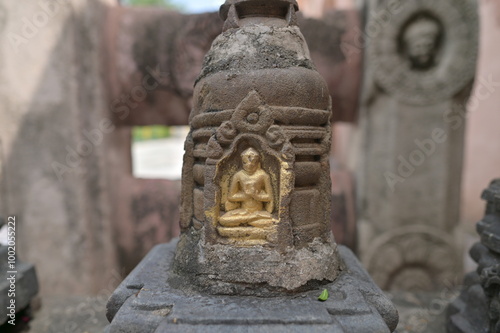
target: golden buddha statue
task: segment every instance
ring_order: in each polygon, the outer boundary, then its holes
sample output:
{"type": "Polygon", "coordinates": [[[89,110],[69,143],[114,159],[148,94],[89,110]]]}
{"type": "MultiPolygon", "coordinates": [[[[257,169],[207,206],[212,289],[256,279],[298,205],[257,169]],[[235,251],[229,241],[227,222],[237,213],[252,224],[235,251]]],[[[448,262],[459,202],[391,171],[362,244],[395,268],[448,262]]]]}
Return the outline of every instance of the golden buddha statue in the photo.
{"type": "Polygon", "coordinates": [[[225,205],[226,213],[219,218],[219,223],[224,227],[239,227],[248,226],[262,228],[270,227],[273,223],[271,214],[273,211],[273,193],[270,176],[261,168],[261,158],[259,153],[253,148],[247,148],[241,155],[243,170],[238,171],[231,179],[225,205]]]}

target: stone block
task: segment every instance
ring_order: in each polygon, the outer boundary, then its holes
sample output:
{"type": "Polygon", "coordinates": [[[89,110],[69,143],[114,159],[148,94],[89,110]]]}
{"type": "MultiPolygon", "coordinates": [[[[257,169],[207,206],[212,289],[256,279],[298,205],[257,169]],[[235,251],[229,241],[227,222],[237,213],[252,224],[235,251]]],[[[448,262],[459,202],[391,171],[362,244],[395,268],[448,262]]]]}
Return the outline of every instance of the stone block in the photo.
{"type": "Polygon", "coordinates": [[[397,325],[398,314],[391,302],[374,283],[350,250],[341,246],[339,252],[344,264],[344,270],[337,280],[310,291],[272,297],[209,295],[175,289],[166,282],[168,277],[177,241],[156,246],[128,277],[123,281],[110,298],[107,307],[107,316],[111,323],[106,333],[134,333],[139,331],[143,333],[188,332],[325,332],[340,333],[393,332],[397,325]],[[330,296],[327,301],[322,302],[317,299],[323,289],[328,289],[330,296]]]}

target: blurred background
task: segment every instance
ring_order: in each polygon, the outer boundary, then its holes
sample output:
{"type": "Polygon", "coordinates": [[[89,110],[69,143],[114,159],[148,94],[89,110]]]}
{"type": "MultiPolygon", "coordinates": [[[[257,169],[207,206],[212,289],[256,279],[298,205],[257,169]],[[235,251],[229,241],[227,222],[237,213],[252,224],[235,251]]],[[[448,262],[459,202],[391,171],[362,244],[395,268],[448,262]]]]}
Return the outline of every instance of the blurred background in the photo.
{"type": "MultiPolygon", "coordinates": [[[[105,302],[114,289],[153,247],[178,236],[180,184],[184,138],[187,134],[193,84],[212,41],[221,31],[222,23],[217,12],[222,0],[43,0],[34,2],[0,1],[0,154],[1,163],[0,212],[3,218],[16,215],[16,245],[18,258],[35,266],[39,290],[28,311],[19,313],[20,327],[0,326],[0,330],[40,332],[99,332],[105,323],[105,302]],[[59,317],[72,318],[67,322],[57,321],[59,317]]],[[[459,97],[467,111],[456,135],[446,143],[447,148],[435,154],[442,156],[442,163],[430,158],[427,167],[397,184],[404,195],[397,195],[401,202],[379,194],[382,204],[412,208],[422,202],[424,206],[414,209],[428,211],[442,207],[443,228],[438,220],[399,221],[397,212],[392,214],[395,224],[415,224],[447,234],[460,263],[448,269],[451,290],[461,283],[464,272],[474,269],[474,263],[468,258],[467,251],[476,240],[475,225],[483,216],[485,204],[479,197],[490,181],[500,176],[500,0],[478,0],[479,13],[478,46],[471,40],[462,41],[479,50],[474,78],[456,95],[449,98],[451,104],[459,97]],[[416,191],[419,182],[424,186],[431,183],[444,191],[426,188],[416,191]],[[421,200],[426,196],[438,199],[421,200]]],[[[365,264],[370,268],[368,238],[383,234],[382,230],[365,232],[361,225],[371,223],[367,205],[377,195],[365,196],[370,190],[363,156],[373,156],[366,144],[378,127],[370,127],[371,96],[385,94],[381,89],[371,87],[372,72],[377,65],[368,54],[371,40],[378,38],[362,32],[370,19],[369,8],[376,8],[384,1],[358,0],[299,0],[301,16],[299,22],[318,70],[328,83],[333,100],[332,189],[332,227],[336,240],[356,251],[365,264]]],[[[404,277],[386,277],[373,270],[374,279],[391,291],[411,292],[445,290],[436,280],[442,275],[429,276],[427,285],[387,283],[404,277]]],[[[432,121],[422,117],[412,126],[433,129],[432,121]]],[[[7,244],[7,230],[5,225],[0,232],[0,243],[7,244]]],[[[389,158],[397,171],[399,154],[389,158]]],[[[438,112],[445,112],[446,106],[428,106],[438,112]]],[[[399,140],[388,136],[385,144],[391,145],[399,140]]],[[[422,308],[423,301],[414,299],[415,308],[422,308]]],[[[412,136],[408,130],[408,140],[425,139],[412,136]]]]}

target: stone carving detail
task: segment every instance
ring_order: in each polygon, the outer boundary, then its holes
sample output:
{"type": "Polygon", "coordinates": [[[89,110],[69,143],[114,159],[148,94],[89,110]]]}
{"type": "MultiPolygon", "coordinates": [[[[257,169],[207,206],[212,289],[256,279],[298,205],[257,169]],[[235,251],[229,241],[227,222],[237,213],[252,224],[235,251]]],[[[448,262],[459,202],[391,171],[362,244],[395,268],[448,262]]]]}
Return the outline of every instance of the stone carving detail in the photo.
{"type": "Polygon", "coordinates": [[[417,291],[426,290],[431,291],[440,286],[447,287],[454,284],[457,270],[461,268],[456,265],[458,256],[453,249],[453,241],[441,232],[430,227],[414,226],[410,227],[402,227],[391,231],[374,240],[372,245],[366,254],[366,261],[368,265],[368,269],[374,272],[373,277],[379,286],[386,290],[413,290],[417,291]]]}
{"type": "Polygon", "coordinates": [[[461,174],[465,120],[463,106],[467,104],[475,73],[478,45],[478,13],[476,0],[418,0],[412,1],[368,0],[370,11],[367,15],[366,34],[371,37],[366,46],[366,74],[360,114],[357,190],[359,253],[377,283],[388,289],[433,289],[452,284],[454,276],[462,271],[461,246],[458,242],[461,174]],[[456,119],[461,120],[457,127],[456,119]]]}
{"type": "Polygon", "coordinates": [[[234,126],[232,122],[228,121],[225,121],[217,130],[216,135],[216,139],[222,144],[230,144],[236,136],[238,133],[234,126]]]}
{"type": "MultiPolygon", "coordinates": [[[[291,195],[290,191],[294,188],[293,183],[300,185],[295,189],[300,190],[302,186],[319,185],[321,176],[321,155],[329,152],[330,130],[324,125],[328,120],[326,111],[271,106],[267,104],[256,90],[252,88],[234,110],[221,110],[225,120],[215,129],[211,126],[197,129],[193,132],[194,144],[186,144],[188,153],[192,149],[197,158],[207,158],[207,163],[214,165],[217,173],[215,182],[221,194],[214,205],[219,207],[216,220],[216,231],[214,237],[218,236],[237,242],[241,245],[269,244],[270,240],[277,241],[277,224],[280,220],[280,215],[277,211],[277,206],[281,202],[291,201],[292,210],[301,205],[302,200],[311,201],[310,210],[316,210],[319,203],[317,190],[307,191],[291,195]],[[251,219],[239,216],[241,212],[232,207],[237,204],[229,199],[231,195],[230,189],[239,179],[234,178],[240,171],[245,173],[242,153],[250,148],[257,152],[261,163],[269,164],[273,170],[261,170],[268,175],[270,171],[274,176],[271,187],[274,216],[267,218],[268,222],[254,223],[251,219]],[[276,121],[291,121],[284,118],[285,112],[310,117],[309,122],[317,122],[317,126],[277,126],[276,121]],[[295,182],[289,175],[292,165],[296,165],[295,182]],[[222,174],[228,168],[234,170],[229,174],[222,174]],[[208,143],[204,143],[208,136],[208,143]],[[279,191],[284,188],[284,192],[279,191]]],[[[297,229],[288,229],[290,239],[296,235],[296,242],[310,240],[321,233],[325,228],[320,221],[320,214],[310,214],[303,217],[307,221],[294,223],[297,229]],[[319,229],[306,238],[302,229],[311,230],[314,225],[319,229]]],[[[211,113],[199,115],[193,119],[196,124],[199,118],[208,117],[211,113]]],[[[204,220],[200,214],[195,214],[196,221],[204,220]]],[[[201,90],[208,95],[205,85],[201,90]]],[[[201,164],[199,168],[207,168],[201,164]]],[[[212,212],[204,212],[211,216],[212,212]]]]}
{"type": "Polygon", "coordinates": [[[437,61],[436,57],[438,55],[441,42],[443,38],[443,32],[439,21],[433,18],[432,16],[422,13],[411,20],[403,30],[402,37],[400,42],[403,56],[407,57],[410,63],[409,66],[411,70],[428,70],[435,66],[437,61]]]}
{"type": "Polygon", "coordinates": [[[471,258],[478,264],[477,270],[466,275],[464,282],[464,288],[457,300],[451,303],[448,312],[448,333],[463,333],[486,332],[496,333],[500,332],[500,208],[500,179],[495,179],[482,194],[482,198],[487,201],[485,217],[477,225],[477,230],[481,238],[481,242],[474,245],[470,251],[471,258]]]}
{"type": "Polygon", "coordinates": [[[489,313],[490,325],[490,332],[496,333],[500,333],[500,265],[497,265],[485,268],[481,273],[480,278],[481,284],[485,292],[485,294],[488,300],[489,313]]]}
{"type": "Polygon", "coordinates": [[[275,240],[276,226],[277,219],[273,219],[272,214],[274,210],[274,199],[273,188],[269,174],[262,169],[261,164],[262,159],[259,152],[255,149],[251,147],[241,152],[242,169],[238,171],[230,178],[229,187],[226,191],[226,199],[224,204],[225,212],[219,218],[219,225],[217,228],[219,235],[239,240],[251,240],[250,244],[255,244],[260,240],[269,240],[272,236],[275,240]]]}
{"type": "Polygon", "coordinates": [[[404,1],[400,6],[400,10],[384,27],[379,37],[374,40],[369,56],[375,70],[375,78],[380,86],[403,102],[418,105],[427,105],[450,98],[459,92],[474,78],[477,53],[477,48],[471,46],[470,42],[477,39],[477,17],[474,1],[466,0],[424,0],[422,1],[404,1]]]}
{"type": "Polygon", "coordinates": [[[253,132],[263,134],[269,128],[272,123],[272,120],[269,113],[269,108],[265,106],[259,95],[256,91],[251,91],[247,97],[239,104],[231,118],[232,125],[241,132],[253,132]]]}
{"type": "Polygon", "coordinates": [[[250,290],[257,289],[264,285],[266,290],[283,288],[293,290],[305,286],[310,280],[330,280],[337,275],[339,262],[336,257],[336,246],[330,231],[331,187],[329,168],[331,101],[325,81],[314,69],[306,43],[296,23],[297,4],[294,0],[268,1],[229,0],[221,9],[226,31],[214,40],[194,88],[193,107],[190,118],[191,130],[187,140],[182,179],[182,233],[177,252],[176,266],[181,271],[187,268],[199,272],[193,277],[195,285],[209,284],[212,292],[236,293],[242,288],[250,290]],[[275,268],[269,269],[269,258],[279,258],[285,254],[285,270],[277,274],[275,268]],[[311,267],[304,270],[299,267],[305,263],[311,267]],[[317,255],[318,251],[326,255],[317,255]]]}
{"type": "Polygon", "coordinates": [[[302,66],[310,62],[307,47],[296,24],[297,0],[228,0],[221,8],[225,31],[215,42],[205,60],[205,67],[195,87],[190,133],[187,139],[183,173],[183,202],[182,235],[172,243],[156,246],[113,294],[107,305],[107,316],[111,323],[109,330],[115,332],[133,329],[156,332],[203,330],[209,332],[252,330],[270,332],[286,331],[393,332],[398,324],[397,310],[370,278],[349,249],[336,246],[329,229],[331,200],[329,157],[331,102],[324,81],[313,68],[302,66]],[[317,299],[320,290],[330,291],[331,298],[320,303],[317,299]],[[255,53],[256,46],[268,51],[270,56],[255,53]]]}

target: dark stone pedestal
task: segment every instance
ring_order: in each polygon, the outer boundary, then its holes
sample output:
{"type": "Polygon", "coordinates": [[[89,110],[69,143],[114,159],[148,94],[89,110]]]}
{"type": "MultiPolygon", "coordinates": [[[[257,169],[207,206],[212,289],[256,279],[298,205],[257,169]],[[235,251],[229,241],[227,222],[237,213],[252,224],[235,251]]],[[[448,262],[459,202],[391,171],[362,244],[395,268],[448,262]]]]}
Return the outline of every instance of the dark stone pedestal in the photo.
{"type": "Polygon", "coordinates": [[[478,265],[477,270],[466,275],[463,291],[457,299],[450,304],[447,314],[448,318],[447,333],[500,333],[500,179],[495,179],[482,194],[482,198],[487,201],[485,217],[477,225],[477,231],[482,241],[474,245],[470,251],[470,256],[478,265]]]}
{"type": "Polygon", "coordinates": [[[448,316],[447,331],[449,333],[489,333],[489,321],[487,301],[483,290],[479,282],[479,277],[476,272],[467,274],[464,288],[460,296],[449,305],[447,316],[448,316]]]}
{"type": "MultiPolygon", "coordinates": [[[[15,275],[15,305],[16,313],[26,308],[30,303],[32,299],[38,292],[38,284],[35,269],[33,265],[21,262],[17,259],[16,262],[15,271],[18,271],[15,275]]],[[[7,316],[10,310],[6,308],[10,305],[11,296],[9,298],[10,288],[10,283],[7,279],[11,274],[6,273],[11,270],[7,266],[8,258],[8,246],[0,246],[0,309],[0,326],[11,319],[7,316]]]]}
{"type": "Polygon", "coordinates": [[[105,332],[109,333],[121,333],[132,332],[150,333],[179,332],[286,332],[382,333],[395,331],[398,321],[398,314],[391,302],[374,283],[350,250],[340,245],[339,251],[346,267],[335,282],[326,285],[317,290],[277,297],[229,296],[206,295],[174,289],[168,285],[167,280],[177,241],[156,246],[120,285],[113,294],[107,304],[107,317],[111,323],[105,332]],[[330,298],[324,302],[319,301],[318,297],[324,287],[329,290],[330,298]]]}
{"type": "MultiPolygon", "coordinates": [[[[486,294],[484,284],[478,272],[482,272],[489,267],[500,267],[500,255],[491,251],[481,243],[476,243],[470,251],[471,256],[478,264],[478,271],[467,274],[464,281],[464,288],[458,298],[450,304],[447,315],[449,319],[447,329],[447,333],[490,333],[490,312],[494,311],[491,303],[486,294]]],[[[500,281],[500,278],[496,281],[500,281]]],[[[496,333],[497,331],[491,331],[496,333]]]]}

